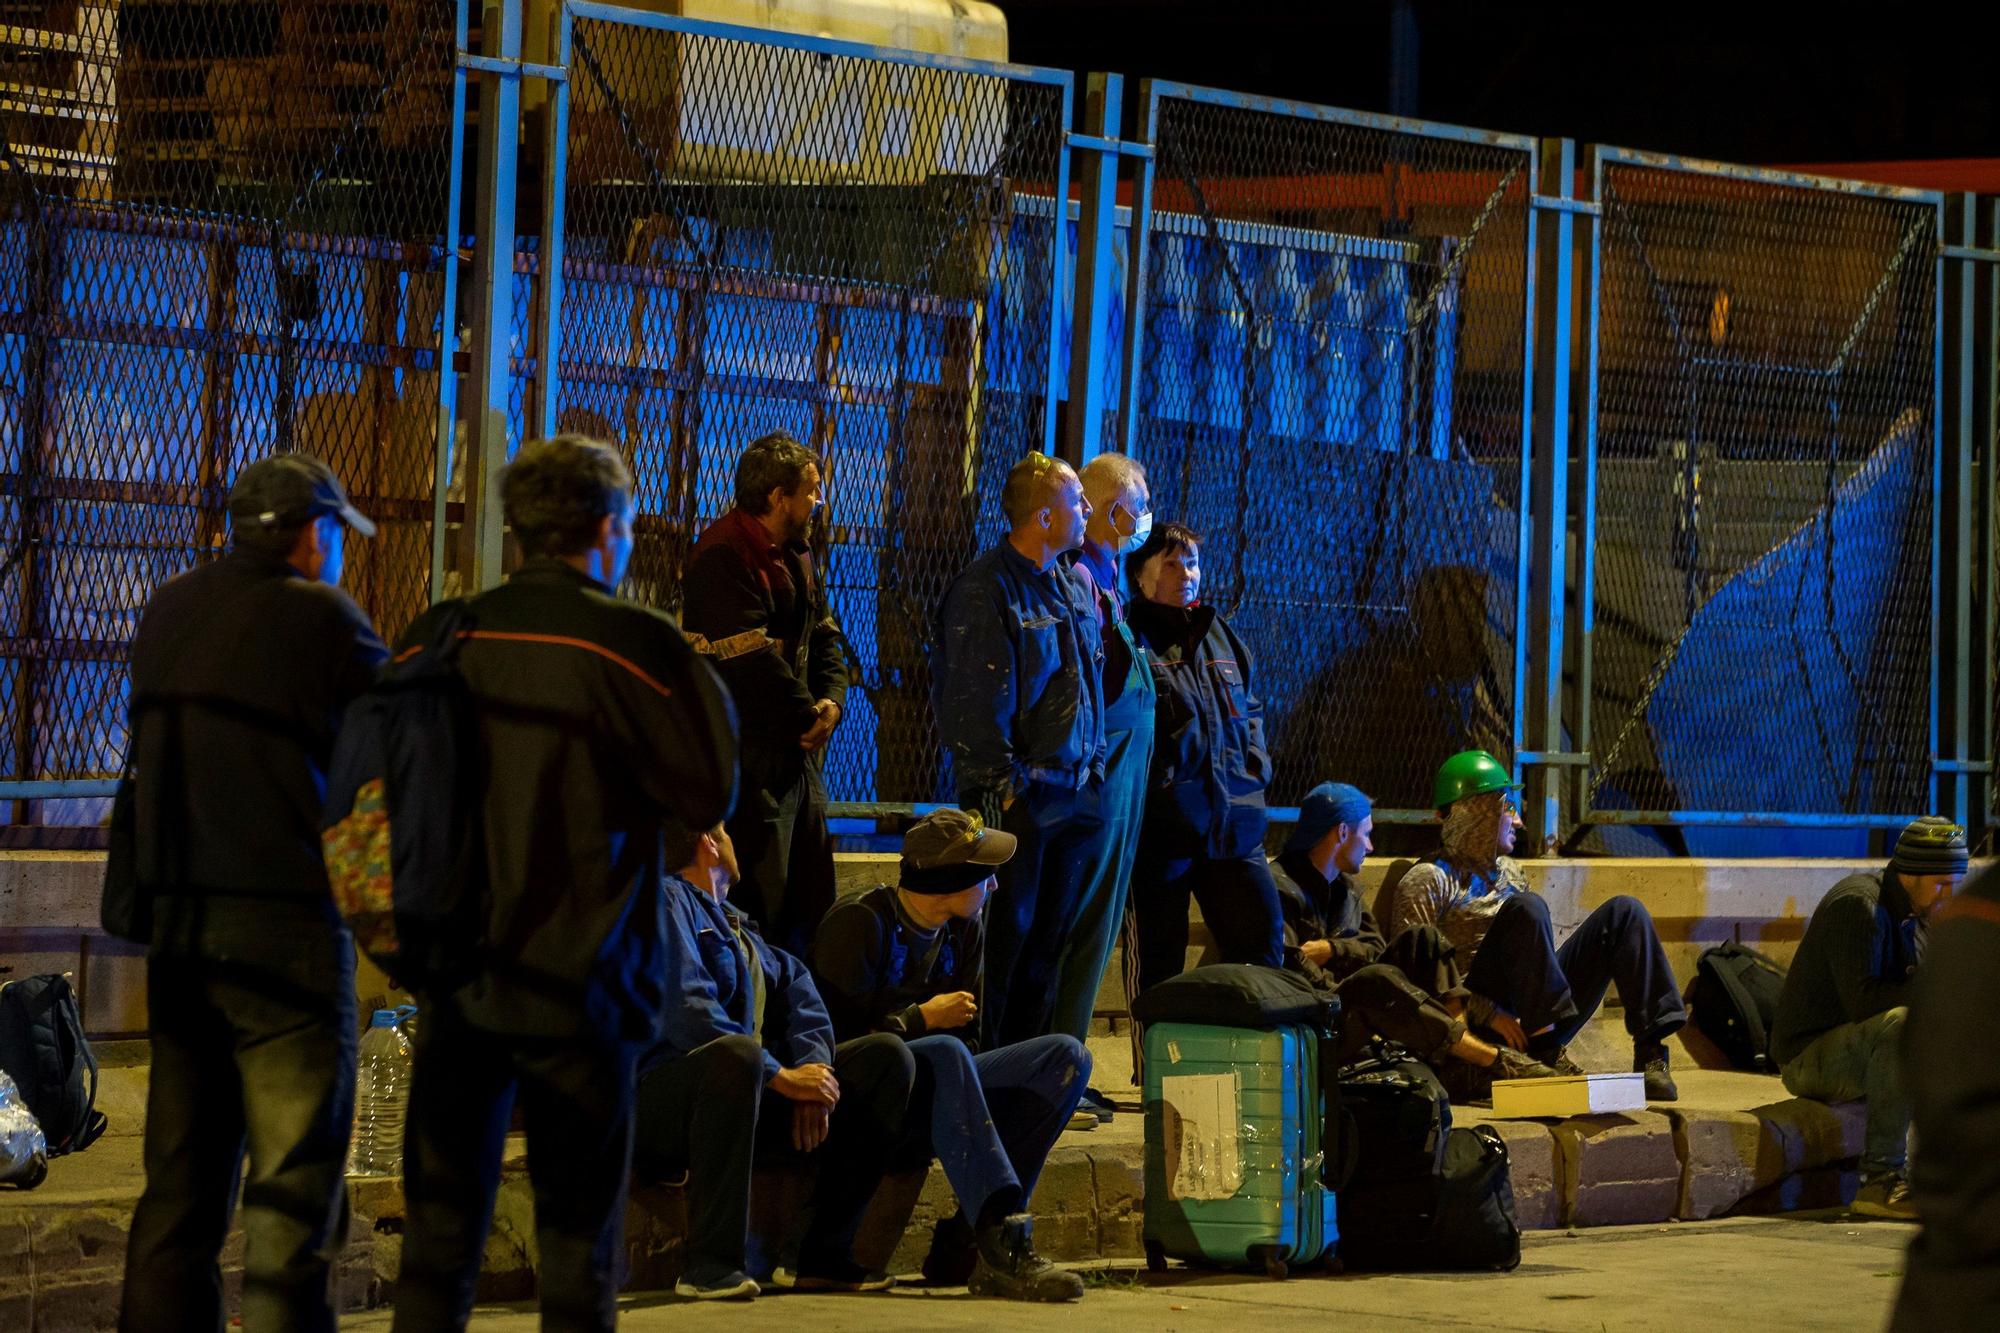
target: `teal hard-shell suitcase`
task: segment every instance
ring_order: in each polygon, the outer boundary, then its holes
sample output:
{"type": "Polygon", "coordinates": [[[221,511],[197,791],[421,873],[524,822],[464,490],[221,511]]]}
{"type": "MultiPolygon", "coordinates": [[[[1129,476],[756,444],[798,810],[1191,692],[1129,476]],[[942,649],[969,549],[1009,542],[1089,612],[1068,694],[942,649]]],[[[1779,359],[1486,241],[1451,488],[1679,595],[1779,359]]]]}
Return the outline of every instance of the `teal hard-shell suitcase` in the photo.
{"type": "Polygon", "coordinates": [[[1273,1277],[1284,1277],[1289,1268],[1332,1259],[1338,1234],[1335,1192],[1322,1182],[1324,1109],[1319,1067],[1320,1033],[1306,1025],[1256,1029],[1156,1022],[1145,1029],[1145,1154],[1144,1241],[1149,1267],[1160,1270],[1169,1256],[1224,1265],[1262,1267],[1273,1277]]]}

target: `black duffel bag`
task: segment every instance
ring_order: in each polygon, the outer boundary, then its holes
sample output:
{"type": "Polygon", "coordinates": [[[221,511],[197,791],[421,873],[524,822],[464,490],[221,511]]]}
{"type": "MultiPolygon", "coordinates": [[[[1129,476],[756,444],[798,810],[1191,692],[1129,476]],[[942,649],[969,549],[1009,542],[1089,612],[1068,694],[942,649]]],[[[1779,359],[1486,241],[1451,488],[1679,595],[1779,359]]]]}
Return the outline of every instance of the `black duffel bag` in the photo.
{"type": "Polygon", "coordinates": [[[1294,972],[1259,965],[1231,963],[1196,967],[1164,980],[1137,996],[1130,1007],[1133,1019],[1146,1024],[1171,1022],[1264,1029],[1293,1025],[1316,1027],[1337,1034],[1341,1007],[1336,995],[1316,988],[1294,972]]]}

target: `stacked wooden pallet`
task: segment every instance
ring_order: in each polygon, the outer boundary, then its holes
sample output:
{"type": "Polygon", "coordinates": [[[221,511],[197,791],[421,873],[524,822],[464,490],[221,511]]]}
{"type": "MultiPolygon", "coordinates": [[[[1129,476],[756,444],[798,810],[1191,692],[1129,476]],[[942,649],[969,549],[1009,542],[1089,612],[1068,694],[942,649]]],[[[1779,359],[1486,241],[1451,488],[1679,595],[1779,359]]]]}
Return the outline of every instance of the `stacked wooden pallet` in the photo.
{"type": "Polygon", "coordinates": [[[117,0],[50,0],[44,3],[0,3],[0,126],[7,148],[0,172],[21,171],[35,178],[40,189],[87,198],[105,197],[115,162],[118,122],[117,75],[118,56],[117,0]]]}
{"type": "Polygon", "coordinates": [[[403,153],[422,152],[442,156],[450,135],[453,5],[441,0],[122,0],[126,51],[124,101],[126,154],[135,169],[121,174],[129,193],[142,196],[183,195],[236,185],[300,182],[328,171],[338,177],[379,179],[403,153]]]}

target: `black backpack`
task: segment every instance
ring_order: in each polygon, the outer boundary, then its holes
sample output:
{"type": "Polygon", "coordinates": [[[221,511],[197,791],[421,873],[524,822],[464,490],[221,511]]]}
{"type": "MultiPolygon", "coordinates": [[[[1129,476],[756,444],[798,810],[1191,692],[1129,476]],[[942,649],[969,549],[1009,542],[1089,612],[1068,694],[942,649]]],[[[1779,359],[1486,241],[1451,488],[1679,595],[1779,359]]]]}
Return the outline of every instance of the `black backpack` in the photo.
{"type": "Polygon", "coordinates": [[[76,995],[66,975],[44,974],[0,985],[0,1066],[14,1080],[27,1106],[43,1129],[50,1158],[84,1149],[105,1133],[107,1117],[93,1108],[98,1086],[98,1062],[83,1031],[76,995]]]}
{"type": "Polygon", "coordinates": [[[1520,1243],[1505,1144],[1490,1127],[1452,1128],[1449,1099],[1430,1068],[1393,1048],[1349,1066],[1341,1076],[1341,1102],[1358,1129],[1359,1166],[1339,1199],[1339,1257],[1351,1270],[1510,1270],[1520,1263],[1520,1243]]]}
{"type": "Polygon", "coordinates": [[[1688,996],[1692,1023],[1726,1055],[1734,1069],[1775,1074],[1776,1066],[1769,1054],[1769,1036],[1785,981],[1785,969],[1767,956],[1732,941],[1709,949],[1700,956],[1688,996]]]}
{"type": "Polygon", "coordinates": [[[394,659],[371,689],[347,707],[332,759],[322,823],[322,846],[332,895],[359,948],[403,988],[446,991],[471,976],[484,932],[483,853],[479,833],[473,702],[457,667],[458,651],[474,625],[468,608],[460,602],[442,610],[426,642],[394,659]]]}

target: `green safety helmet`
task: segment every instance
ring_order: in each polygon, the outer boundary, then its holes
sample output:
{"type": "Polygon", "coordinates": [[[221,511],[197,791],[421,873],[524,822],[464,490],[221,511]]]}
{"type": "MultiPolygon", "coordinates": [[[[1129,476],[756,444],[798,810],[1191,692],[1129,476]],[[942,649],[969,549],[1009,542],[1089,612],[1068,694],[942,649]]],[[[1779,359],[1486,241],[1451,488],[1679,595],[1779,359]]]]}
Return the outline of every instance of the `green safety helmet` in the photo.
{"type": "Polygon", "coordinates": [[[1521,784],[1512,780],[1509,770],[1489,753],[1482,750],[1469,750],[1453,755],[1438,770],[1434,784],[1434,806],[1441,811],[1463,797],[1496,791],[1519,791],[1521,784]]]}

